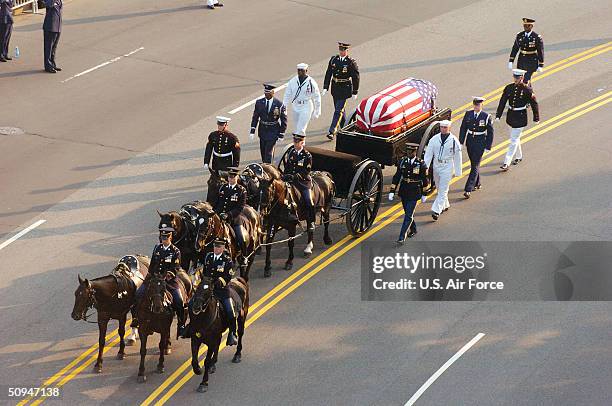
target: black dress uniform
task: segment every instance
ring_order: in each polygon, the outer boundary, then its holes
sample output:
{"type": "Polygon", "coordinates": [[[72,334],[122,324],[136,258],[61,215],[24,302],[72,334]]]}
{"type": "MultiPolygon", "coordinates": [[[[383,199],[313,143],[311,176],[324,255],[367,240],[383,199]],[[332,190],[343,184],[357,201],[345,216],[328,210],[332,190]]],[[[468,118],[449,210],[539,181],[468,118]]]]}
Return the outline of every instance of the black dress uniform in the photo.
{"type": "MultiPolygon", "coordinates": [[[[323,88],[328,91],[331,81],[331,93],[333,97],[335,111],[333,117],[329,130],[329,134],[335,135],[339,126],[343,125],[346,102],[352,95],[358,95],[360,76],[358,65],[355,60],[349,56],[343,57],[337,55],[332,57],[329,61],[325,76],[323,88]]],[[[348,48],[349,44],[338,43],[341,48],[348,48]]]]}
{"type": "MultiPolygon", "coordinates": [[[[258,132],[262,162],[267,163],[272,163],[274,148],[278,139],[283,140],[287,126],[287,115],[286,108],[279,99],[272,97],[268,99],[264,97],[256,101],[252,117],[251,128],[251,134],[255,133],[256,128],[259,124],[258,132]]],[[[275,86],[265,85],[266,91],[270,91],[275,86]]]]}
{"type": "Polygon", "coordinates": [[[501,118],[507,103],[509,104],[506,120],[507,124],[513,128],[521,128],[527,126],[527,107],[529,104],[533,110],[533,121],[539,121],[539,106],[535,95],[531,87],[523,83],[516,84],[512,83],[506,86],[503,91],[499,102],[496,114],[496,118],[501,118]]]}
{"type": "MultiPolygon", "coordinates": [[[[284,166],[283,178],[296,186],[300,191],[308,211],[308,228],[314,227],[315,216],[314,203],[312,199],[312,194],[311,190],[313,185],[311,174],[312,168],[312,156],[304,147],[298,152],[293,145],[286,154],[282,163],[284,166]]],[[[300,134],[296,136],[303,138],[300,134]]]]}
{"type": "Polygon", "coordinates": [[[526,71],[524,78],[525,83],[529,82],[533,73],[540,67],[544,67],[544,46],[542,36],[532,31],[521,31],[516,36],[510,55],[509,62],[513,63],[518,53],[518,58],[517,67],[526,71]]]}
{"type": "Polygon", "coordinates": [[[44,35],[44,62],[45,70],[50,73],[54,73],[60,70],[55,63],[55,56],[56,50],[59,40],[62,27],[62,15],[63,5],[62,0],[44,0],[46,11],[43,27],[44,35]]]}
{"type": "Polygon", "coordinates": [[[235,167],[239,166],[241,149],[238,137],[229,131],[214,131],[209,134],[207,143],[205,149],[204,162],[205,166],[210,164],[211,169],[215,171],[225,170],[229,167],[235,167]]]}
{"type": "MultiPolygon", "coordinates": [[[[401,199],[405,214],[398,241],[403,242],[406,237],[406,232],[410,230],[409,238],[417,233],[417,228],[413,218],[414,212],[417,202],[423,195],[423,190],[428,187],[427,167],[424,161],[418,157],[410,158],[406,156],[399,161],[395,175],[393,175],[391,193],[394,193],[399,183],[399,195],[401,199]]],[[[415,144],[417,149],[419,146],[415,144]]]]}
{"type": "Polygon", "coordinates": [[[461,123],[459,139],[461,144],[466,143],[468,155],[470,160],[471,170],[465,185],[464,191],[468,193],[467,198],[474,189],[480,188],[479,166],[485,150],[490,150],[493,142],[494,132],[491,115],[483,111],[477,113],[473,110],[469,110],[465,114],[461,123]]]}
{"type": "Polygon", "coordinates": [[[11,36],[13,25],[12,8],[14,4],[12,0],[0,0],[0,62],[4,62],[13,59],[9,57],[9,44],[11,36]]]}

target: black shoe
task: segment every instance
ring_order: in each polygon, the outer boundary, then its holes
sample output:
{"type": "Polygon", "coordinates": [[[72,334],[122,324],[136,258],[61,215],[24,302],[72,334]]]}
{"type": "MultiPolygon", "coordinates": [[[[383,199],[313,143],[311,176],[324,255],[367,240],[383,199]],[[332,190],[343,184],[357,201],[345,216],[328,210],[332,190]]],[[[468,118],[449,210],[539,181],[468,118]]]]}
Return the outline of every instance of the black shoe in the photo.
{"type": "Polygon", "coordinates": [[[450,207],[446,208],[442,211],[444,212],[448,211],[450,207]]]}
{"type": "Polygon", "coordinates": [[[212,5],[208,5],[207,8],[213,10],[216,8],[212,5]]]}
{"type": "Polygon", "coordinates": [[[237,338],[235,334],[235,333],[230,331],[228,334],[227,340],[226,343],[227,346],[232,346],[237,344],[237,338]]]}
{"type": "Polygon", "coordinates": [[[512,161],[512,165],[517,165],[523,160],[521,159],[515,159],[512,161]]]}
{"type": "Polygon", "coordinates": [[[58,72],[56,70],[52,68],[47,68],[49,69],[45,69],[45,72],[50,73],[54,73],[58,72]]]}
{"type": "Polygon", "coordinates": [[[14,58],[12,58],[8,56],[4,56],[3,58],[8,61],[12,60],[14,58]]]}
{"type": "Polygon", "coordinates": [[[54,67],[55,70],[59,72],[63,70],[62,69],[58,67],[54,67]]]}
{"type": "Polygon", "coordinates": [[[471,194],[471,192],[466,192],[468,191],[464,192],[464,194],[463,194],[466,199],[469,199],[471,194]]]}
{"type": "Polygon", "coordinates": [[[432,214],[433,221],[438,221],[439,215],[438,213],[434,212],[432,214]]]}
{"type": "Polygon", "coordinates": [[[191,326],[178,326],[177,329],[177,339],[180,338],[191,338],[190,327],[191,326]]]}
{"type": "Polygon", "coordinates": [[[417,233],[417,231],[411,231],[407,236],[407,238],[411,238],[414,237],[417,233]]]}
{"type": "Polygon", "coordinates": [[[132,318],[130,326],[132,328],[137,328],[139,324],[138,319],[136,318],[132,318]]]}
{"type": "Polygon", "coordinates": [[[502,164],[504,165],[500,166],[500,169],[502,169],[502,171],[508,171],[509,167],[507,164],[502,164]]]}
{"type": "Polygon", "coordinates": [[[217,7],[223,7],[224,6],[223,3],[218,3],[213,6],[217,7]]]}
{"type": "Polygon", "coordinates": [[[0,57],[0,62],[7,62],[7,60],[2,57],[0,57]]]}
{"type": "Polygon", "coordinates": [[[404,239],[399,239],[395,242],[399,245],[403,245],[405,241],[404,239]]]}
{"type": "Polygon", "coordinates": [[[334,135],[333,133],[329,133],[328,135],[327,133],[327,137],[329,140],[333,140],[334,139],[334,135]]]}
{"type": "Polygon", "coordinates": [[[482,185],[477,185],[475,188],[475,190],[481,190],[482,189],[482,185]]]}

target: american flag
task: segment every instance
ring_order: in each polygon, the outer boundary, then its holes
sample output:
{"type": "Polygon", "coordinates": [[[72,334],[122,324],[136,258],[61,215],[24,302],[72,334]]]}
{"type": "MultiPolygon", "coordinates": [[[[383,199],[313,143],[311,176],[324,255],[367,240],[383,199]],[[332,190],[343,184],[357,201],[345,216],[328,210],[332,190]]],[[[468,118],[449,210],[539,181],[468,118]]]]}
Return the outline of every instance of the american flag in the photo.
{"type": "Polygon", "coordinates": [[[368,131],[377,135],[388,135],[395,134],[397,129],[412,122],[417,122],[428,117],[430,111],[434,106],[434,102],[437,96],[437,89],[433,83],[423,80],[412,78],[407,78],[361,101],[357,109],[356,126],[363,131],[368,131]]]}

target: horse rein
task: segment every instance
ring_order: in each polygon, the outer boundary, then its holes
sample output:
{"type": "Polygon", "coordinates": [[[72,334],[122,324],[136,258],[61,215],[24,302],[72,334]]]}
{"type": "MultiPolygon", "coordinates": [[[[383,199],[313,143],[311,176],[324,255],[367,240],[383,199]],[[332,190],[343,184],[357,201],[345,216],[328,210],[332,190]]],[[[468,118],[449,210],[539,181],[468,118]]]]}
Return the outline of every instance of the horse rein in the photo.
{"type": "Polygon", "coordinates": [[[94,324],[98,324],[98,322],[89,321],[88,318],[92,316],[94,314],[93,310],[90,314],[87,314],[87,310],[93,308],[97,305],[97,301],[95,297],[95,289],[91,288],[89,295],[87,299],[86,306],[82,314],[82,316],[81,320],[88,323],[94,324]]]}

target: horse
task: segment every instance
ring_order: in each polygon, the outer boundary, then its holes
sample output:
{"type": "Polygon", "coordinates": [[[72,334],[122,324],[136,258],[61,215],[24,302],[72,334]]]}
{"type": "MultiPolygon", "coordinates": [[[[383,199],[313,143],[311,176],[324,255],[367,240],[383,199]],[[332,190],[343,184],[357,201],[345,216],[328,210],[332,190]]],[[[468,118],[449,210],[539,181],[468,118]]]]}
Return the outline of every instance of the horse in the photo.
{"type": "MultiPolygon", "coordinates": [[[[198,221],[199,225],[197,230],[196,245],[196,250],[200,252],[204,252],[209,250],[212,243],[219,238],[223,239],[229,243],[229,250],[230,256],[234,261],[239,258],[240,247],[238,245],[233,228],[228,223],[223,221],[211,208],[203,214],[198,221]]],[[[242,257],[247,258],[247,266],[240,266],[240,276],[247,281],[250,269],[254,261],[254,254],[260,246],[262,234],[261,217],[251,206],[246,205],[238,217],[237,221],[241,224],[243,237],[245,241],[246,252],[240,252],[242,257]]]]}
{"type": "MultiPolygon", "coordinates": [[[[120,342],[119,351],[116,357],[119,361],[124,359],[126,342],[124,339],[127,314],[134,302],[135,292],[148,272],[150,261],[147,256],[135,255],[138,265],[135,269],[130,269],[125,263],[120,261],[109,275],[91,280],[83,279],[78,275],[79,285],[75,292],[75,301],[71,316],[75,320],[81,320],[88,321],[87,310],[93,307],[97,312],[97,322],[99,330],[99,346],[98,357],[94,367],[94,372],[98,373],[102,372],[103,357],[108,323],[110,319],[118,320],[120,342]]],[[[128,345],[132,345],[137,337],[137,329],[133,328],[131,335],[128,339],[128,345]]]]}
{"type": "MultiPolygon", "coordinates": [[[[148,336],[154,333],[159,333],[161,336],[159,343],[160,354],[156,372],[160,374],[164,372],[164,356],[169,354],[170,330],[174,315],[174,311],[172,307],[172,297],[166,288],[166,275],[155,273],[144,281],[145,289],[144,295],[136,307],[136,312],[139,322],[139,330],[141,342],[140,351],[140,362],[138,374],[138,382],[143,384],[146,380],[144,363],[147,352],[147,342],[148,336]]],[[[184,288],[185,300],[188,301],[191,291],[191,284],[188,276],[181,270],[177,275],[181,282],[184,288]]]]}
{"type": "Polygon", "coordinates": [[[247,189],[247,203],[257,211],[260,211],[261,205],[261,201],[263,192],[273,180],[280,179],[282,175],[279,169],[274,165],[266,163],[252,163],[247,166],[239,177],[239,183],[247,189]]]}
{"type": "Polygon", "coordinates": [[[183,205],[179,211],[171,211],[164,213],[157,211],[160,218],[159,227],[166,226],[171,226],[174,230],[172,237],[172,243],[181,251],[181,269],[189,270],[192,264],[195,266],[198,259],[198,253],[195,248],[195,242],[197,227],[197,219],[203,211],[211,209],[210,203],[199,201],[194,202],[183,205]]]}
{"type": "MultiPolygon", "coordinates": [[[[228,328],[227,319],[221,313],[223,307],[219,300],[213,294],[214,286],[211,278],[203,278],[194,295],[190,308],[191,344],[192,359],[191,364],[193,371],[196,375],[201,375],[202,371],[198,361],[199,349],[202,344],[207,345],[207,352],[204,364],[204,372],[202,381],[196,390],[201,393],[207,391],[209,374],[215,373],[219,349],[223,332],[228,328]]],[[[233,363],[241,363],[242,340],[249,308],[249,290],[247,281],[239,277],[230,281],[229,286],[241,301],[240,311],[237,318],[237,326],[238,342],[236,351],[232,359],[233,363]]]]}
{"type": "MultiPolygon", "coordinates": [[[[302,221],[307,219],[307,211],[297,203],[302,200],[298,188],[281,180],[273,180],[262,194],[262,215],[266,226],[265,230],[266,254],[264,277],[271,277],[271,266],[270,253],[275,234],[281,229],[287,229],[289,237],[288,243],[289,253],[284,269],[291,270],[293,265],[294,251],[294,241],[297,225],[302,221]],[[295,215],[297,211],[297,219],[295,215]]],[[[320,211],[324,228],[324,241],[325,245],[331,245],[333,241],[329,235],[328,226],[329,228],[331,206],[335,193],[335,185],[330,174],[322,171],[314,171],[311,175],[313,181],[314,191],[313,198],[315,206],[315,213],[320,211]]],[[[314,230],[308,230],[308,243],[304,250],[305,257],[312,255],[314,230]]]]}

